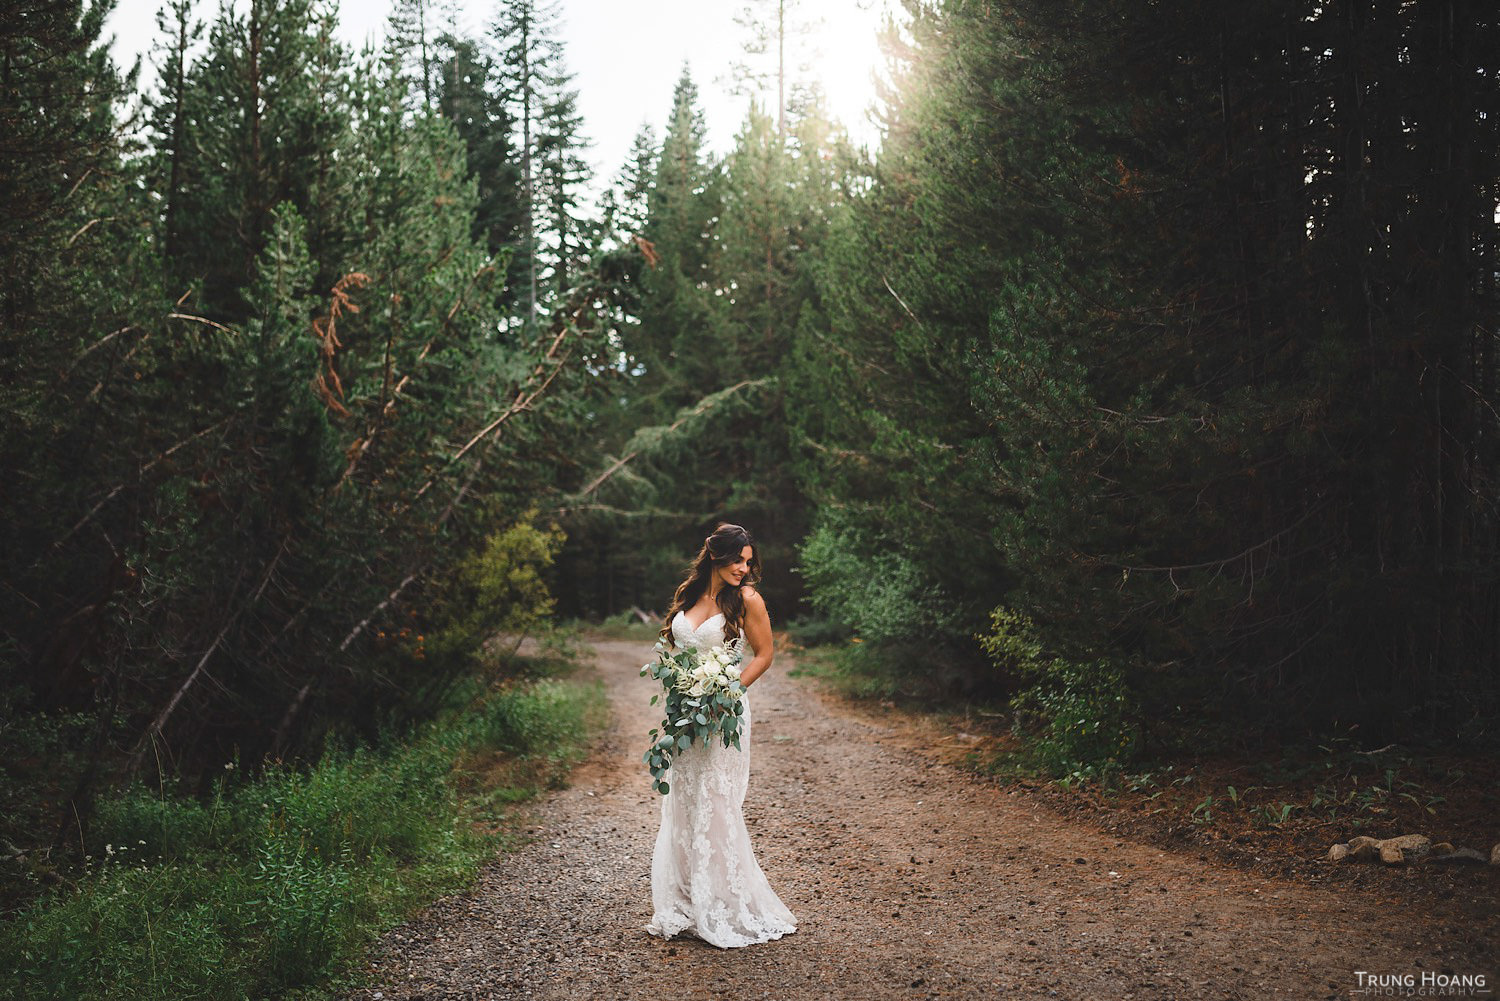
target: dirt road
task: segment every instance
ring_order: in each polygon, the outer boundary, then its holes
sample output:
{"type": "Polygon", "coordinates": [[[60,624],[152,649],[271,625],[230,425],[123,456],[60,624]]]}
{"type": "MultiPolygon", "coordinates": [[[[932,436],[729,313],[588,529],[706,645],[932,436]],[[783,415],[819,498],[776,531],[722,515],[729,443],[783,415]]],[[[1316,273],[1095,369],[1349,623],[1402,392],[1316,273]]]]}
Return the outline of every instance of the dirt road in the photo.
{"type": "MultiPolygon", "coordinates": [[[[492,862],[472,892],[439,902],[384,938],[371,960],[375,987],[348,995],[350,1001],[437,999],[773,999],[1038,998],[1131,999],[1359,997],[1356,970],[1385,975],[1484,975],[1493,998],[1500,920],[1455,936],[1436,915],[1408,907],[1389,888],[1330,889],[1266,877],[1079,828],[1018,791],[975,779],[914,749],[924,738],[911,724],[854,713],[807,678],[787,678],[784,656],[753,687],[755,727],[746,818],[762,868],[800,923],[795,935],[743,949],[725,951],[691,938],[663,942],[642,930],[651,915],[649,870],[660,805],[641,758],[656,717],[650,682],[637,676],[650,644],[612,641],[596,643],[597,668],[609,685],[614,723],[568,787],[532,808],[528,820],[537,840],[492,862]]],[[[1493,893],[1494,879],[1476,877],[1476,884],[1493,893]]]]}

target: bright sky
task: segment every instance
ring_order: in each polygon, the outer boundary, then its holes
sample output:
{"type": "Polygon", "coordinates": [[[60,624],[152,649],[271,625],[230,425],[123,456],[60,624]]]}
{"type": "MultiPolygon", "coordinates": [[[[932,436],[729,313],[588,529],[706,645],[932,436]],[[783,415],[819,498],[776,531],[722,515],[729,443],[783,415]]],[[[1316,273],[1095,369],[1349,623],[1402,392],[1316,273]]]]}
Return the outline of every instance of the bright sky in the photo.
{"type": "MultiPolygon", "coordinates": [[[[746,34],[733,20],[745,0],[561,0],[567,66],[573,73],[599,185],[607,184],[619,169],[642,122],[650,122],[661,140],[675,84],[685,60],[698,87],[709,130],[710,146],[718,153],[726,152],[744,120],[748,98],[729,95],[728,67],[741,56],[746,34]]],[[[872,70],[881,64],[876,35],[892,0],[803,0],[799,8],[824,21],[809,41],[821,51],[812,71],[821,78],[835,115],[845,124],[857,144],[876,145],[879,135],[865,114],[873,99],[872,70]]],[[[120,0],[105,30],[115,36],[116,59],[124,66],[151,48],[156,36],[155,14],[161,0],[120,0]]],[[[383,38],[390,0],[341,0],[341,35],[356,48],[369,38],[383,38]]],[[[493,7],[487,3],[468,5],[465,15],[472,34],[484,29],[493,7]]],[[[217,0],[198,0],[197,15],[206,21],[218,8],[217,0]]],[[[788,69],[812,58],[788,49],[788,69]]],[[[774,115],[775,97],[766,102],[774,115]]],[[[147,67],[142,81],[152,79],[147,67]]]]}

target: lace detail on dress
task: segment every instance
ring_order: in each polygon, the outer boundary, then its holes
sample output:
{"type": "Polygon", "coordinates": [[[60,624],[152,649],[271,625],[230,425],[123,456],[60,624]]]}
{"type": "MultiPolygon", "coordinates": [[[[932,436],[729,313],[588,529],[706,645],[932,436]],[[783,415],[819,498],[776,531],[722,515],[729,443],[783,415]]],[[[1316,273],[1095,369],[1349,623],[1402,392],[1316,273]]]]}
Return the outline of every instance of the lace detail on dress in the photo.
{"type": "MultiPolygon", "coordinates": [[[[700,742],[674,756],[668,778],[672,790],[661,798],[661,823],[652,860],[653,919],[645,928],[649,933],[668,939],[685,931],[721,948],[740,947],[779,938],[796,930],[796,918],[774,892],[755,857],[741,809],[748,785],[752,722],[749,694],[745,695],[739,749],[716,740],[705,747],[700,742]]],[[[680,648],[702,649],[725,643],[721,614],[712,615],[694,630],[681,612],[672,620],[673,637],[680,648]]],[[[754,652],[744,644],[746,661],[754,652]]]]}

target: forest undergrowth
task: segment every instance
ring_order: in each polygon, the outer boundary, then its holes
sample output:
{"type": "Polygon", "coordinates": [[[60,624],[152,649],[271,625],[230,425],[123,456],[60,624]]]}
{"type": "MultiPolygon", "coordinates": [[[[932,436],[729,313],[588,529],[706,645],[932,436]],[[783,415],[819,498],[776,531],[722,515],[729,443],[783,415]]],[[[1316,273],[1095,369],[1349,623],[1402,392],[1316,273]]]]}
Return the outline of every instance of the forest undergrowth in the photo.
{"type": "Polygon", "coordinates": [[[11,885],[17,896],[28,881],[35,888],[0,927],[0,962],[9,970],[0,997],[88,999],[312,999],[332,996],[376,936],[437,897],[470,884],[486,859],[523,841],[508,823],[515,806],[566,784],[571,770],[588,752],[588,735],[604,729],[608,708],[601,684],[581,673],[577,647],[566,632],[558,632],[534,656],[495,652],[485,669],[454,690],[443,712],[432,721],[360,746],[329,745],[311,768],[275,760],[256,776],[241,778],[238,762],[229,761],[206,799],[163,783],[134,785],[100,802],[82,865],[66,871],[35,865],[11,885]]]}

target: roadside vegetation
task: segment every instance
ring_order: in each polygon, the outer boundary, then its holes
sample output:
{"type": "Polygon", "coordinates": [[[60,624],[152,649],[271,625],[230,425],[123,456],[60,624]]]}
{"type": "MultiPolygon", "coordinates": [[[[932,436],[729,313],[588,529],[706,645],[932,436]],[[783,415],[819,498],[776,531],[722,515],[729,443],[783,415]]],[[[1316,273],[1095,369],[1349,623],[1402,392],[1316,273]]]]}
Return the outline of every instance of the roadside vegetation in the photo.
{"type": "Polygon", "coordinates": [[[499,682],[477,677],[455,688],[444,711],[427,723],[355,747],[330,743],[310,768],[277,761],[249,779],[229,760],[206,798],[163,781],[132,786],[99,803],[82,865],[70,870],[36,870],[29,875],[47,887],[0,927],[0,962],[8,971],[0,996],[65,999],[314,999],[334,996],[374,937],[430,901],[469,884],[488,857],[526,838],[509,824],[516,806],[567,783],[570,770],[588,751],[588,735],[606,728],[607,704],[601,684],[580,671],[568,634],[554,634],[535,657],[493,654],[499,682]]]}
{"type": "Polygon", "coordinates": [[[1488,852],[1496,837],[1492,820],[1500,806],[1500,764],[1492,753],[1413,744],[1364,749],[1357,724],[1334,734],[1281,740],[1263,732],[1232,732],[1207,725],[1169,738],[1119,707],[1114,688],[1090,686],[1086,672],[1056,668],[1051,686],[987,692],[967,690],[937,662],[926,674],[914,674],[899,661],[822,620],[791,623],[785,646],[797,659],[792,674],[815,678],[846,699],[873,712],[919,720],[943,758],[979,777],[1029,790],[1059,810],[1111,831],[1166,845],[1218,850],[1226,859],[1306,874],[1334,843],[1362,833],[1381,838],[1414,832],[1488,852]]]}

